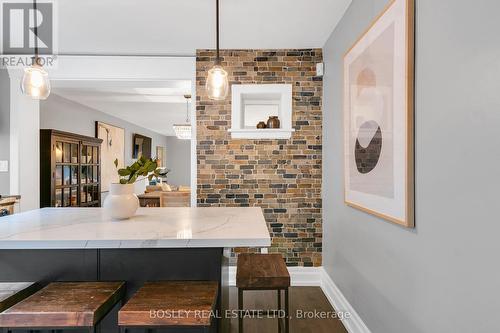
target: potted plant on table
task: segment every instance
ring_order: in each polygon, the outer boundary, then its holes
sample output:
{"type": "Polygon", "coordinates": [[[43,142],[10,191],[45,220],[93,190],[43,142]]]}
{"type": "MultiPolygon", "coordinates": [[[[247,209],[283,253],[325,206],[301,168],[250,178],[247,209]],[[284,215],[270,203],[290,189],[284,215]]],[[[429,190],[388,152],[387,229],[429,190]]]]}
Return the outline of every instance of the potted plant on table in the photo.
{"type": "MultiPolygon", "coordinates": [[[[137,196],[134,191],[134,183],[148,178],[150,182],[154,178],[158,178],[160,171],[157,159],[149,159],[141,157],[131,165],[117,170],[119,177],[119,183],[114,183],[110,184],[110,192],[104,201],[103,206],[106,212],[114,219],[127,219],[134,216],[139,206],[139,201],[137,196]]],[[[113,162],[118,169],[118,158],[113,162]]]]}

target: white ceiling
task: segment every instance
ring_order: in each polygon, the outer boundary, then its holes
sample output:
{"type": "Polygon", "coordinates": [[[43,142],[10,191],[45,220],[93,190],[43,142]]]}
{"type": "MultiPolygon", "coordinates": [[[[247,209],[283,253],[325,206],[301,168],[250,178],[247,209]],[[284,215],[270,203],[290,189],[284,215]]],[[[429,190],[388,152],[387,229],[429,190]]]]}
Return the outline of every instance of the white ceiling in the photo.
{"type": "MultiPolygon", "coordinates": [[[[196,49],[215,48],[215,0],[86,0],[82,1],[60,0],[55,2],[57,22],[57,52],[61,54],[170,55],[194,55],[196,49]]],[[[352,0],[220,0],[221,28],[221,48],[242,49],[265,49],[322,47],[350,4],[352,0]]],[[[174,135],[172,124],[185,122],[186,104],[182,95],[190,93],[191,85],[189,81],[154,82],[94,81],[55,81],[52,93],[165,135],[174,135]]]]}
{"type": "MultiPolygon", "coordinates": [[[[61,0],[56,2],[58,22],[57,32],[59,53],[157,54],[172,54],[193,55],[196,49],[215,48],[215,0],[87,0],[81,1],[61,0]]],[[[241,48],[245,49],[258,48],[303,48],[322,47],[352,0],[220,0],[221,28],[221,48],[241,48]]]]}
{"type": "Polygon", "coordinates": [[[59,82],[52,90],[52,94],[58,95],[64,98],[108,114],[118,118],[167,136],[174,136],[173,125],[177,123],[186,123],[186,101],[183,95],[191,92],[191,81],[184,81],[144,82],[130,82],[74,81],[72,82],[59,82]]]}

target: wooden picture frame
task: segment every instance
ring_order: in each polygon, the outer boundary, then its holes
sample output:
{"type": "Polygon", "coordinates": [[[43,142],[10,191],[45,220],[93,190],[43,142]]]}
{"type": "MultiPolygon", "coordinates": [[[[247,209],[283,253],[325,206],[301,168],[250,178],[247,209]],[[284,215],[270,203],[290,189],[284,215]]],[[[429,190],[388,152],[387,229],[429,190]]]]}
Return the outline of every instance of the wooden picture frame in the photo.
{"type": "Polygon", "coordinates": [[[119,182],[119,177],[116,168],[123,168],[125,164],[125,129],[121,127],[116,126],[100,121],[95,121],[95,137],[103,140],[101,144],[101,175],[102,179],[101,192],[108,192],[110,184],[119,182]],[[114,163],[115,159],[118,159],[118,166],[116,167],[114,163]]]}
{"type": "Polygon", "coordinates": [[[344,200],[347,205],[408,228],[413,228],[415,224],[414,213],[414,43],[414,0],[392,0],[354,44],[344,55],[344,99],[343,103],[344,123],[344,200]]]}
{"type": "Polygon", "coordinates": [[[132,158],[137,159],[143,156],[149,160],[152,156],[152,139],[149,137],[138,134],[134,134],[133,136],[133,140],[132,145],[133,143],[132,152],[132,158]]]}

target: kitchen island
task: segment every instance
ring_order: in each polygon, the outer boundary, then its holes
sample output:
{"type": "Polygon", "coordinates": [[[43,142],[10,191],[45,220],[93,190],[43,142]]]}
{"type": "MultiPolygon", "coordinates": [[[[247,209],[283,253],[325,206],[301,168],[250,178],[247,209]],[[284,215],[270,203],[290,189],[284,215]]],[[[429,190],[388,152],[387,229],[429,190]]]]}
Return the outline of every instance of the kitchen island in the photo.
{"type": "MultiPolygon", "coordinates": [[[[260,208],[213,207],[209,208],[140,208],[135,216],[129,220],[113,221],[102,208],[46,208],[0,218],[0,282],[23,281],[38,281],[45,283],[52,281],[127,281],[127,299],[146,281],[165,280],[211,280],[220,282],[219,302],[216,308],[221,316],[228,307],[228,261],[231,247],[268,247],[271,243],[268,229],[260,208]]],[[[115,314],[110,314],[100,325],[101,332],[117,332],[115,314]]],[[[220,333],[228,330],[225,320],[220,320],[217,324],[220,333]]]]}

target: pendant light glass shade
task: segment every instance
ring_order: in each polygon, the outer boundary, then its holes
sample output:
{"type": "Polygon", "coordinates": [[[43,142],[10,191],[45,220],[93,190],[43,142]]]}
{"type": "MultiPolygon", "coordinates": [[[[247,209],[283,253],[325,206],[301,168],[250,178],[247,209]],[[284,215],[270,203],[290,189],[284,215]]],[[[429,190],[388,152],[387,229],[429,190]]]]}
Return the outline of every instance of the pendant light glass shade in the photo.
{"type": "Polygon", "coordinates": [[[228,75],[226,71],[219,65],[215,65],[215,66],[211,68],[208,72],[206,84],[206,88],[209,98],[213,100],[223,100],[227,97],[229,88],[228,79],[228,75]]]}
{"type": "Polygon", "coordinates": [[[186,124],[177,124],[173,125],[174,130],[177,138],[179,139],[186,140],[191,140],[192,136],[192,128],[189,119],[189,100],[191,97],[191,95],[184,95],[184,96],[186,100],[186,124]]]}
{"type": "Polygon", "coordinates": [[[42,67],[35,63],[31,66],[24,69],[24,73],[23,78],[21,84],[21,89],[24,94],[29,96],[33,99],[38,100],[45,100],[49,96],[51,89],[50,81],[47,73],[42,67]]]}
{"type": "Polygon", "coordinates": [[[21,85],[21,89],[24,94],[36,100],[46,100],[50,94],[51,88],[49,77],[47,72],[43,68],[39,61],[40,60],[38,50],[38,24],[37,20],[38,16],[37,4],[37,0],[33,0],[33,6],[32,10],[34,23],[34,38],[35,44],[33,61],[31,66],[24,69],[24,73],[21,85]]]}
{"type": "Polygon", "coordinates": [[[227,97],[229,88],[228,75],[221,65],[221,61],[219,49],[219,0],[216,0],[216,57],[215,64],[208,72],[206,83],[206,89],[209,99],[214,100],[223,100],[227,97]]]}

